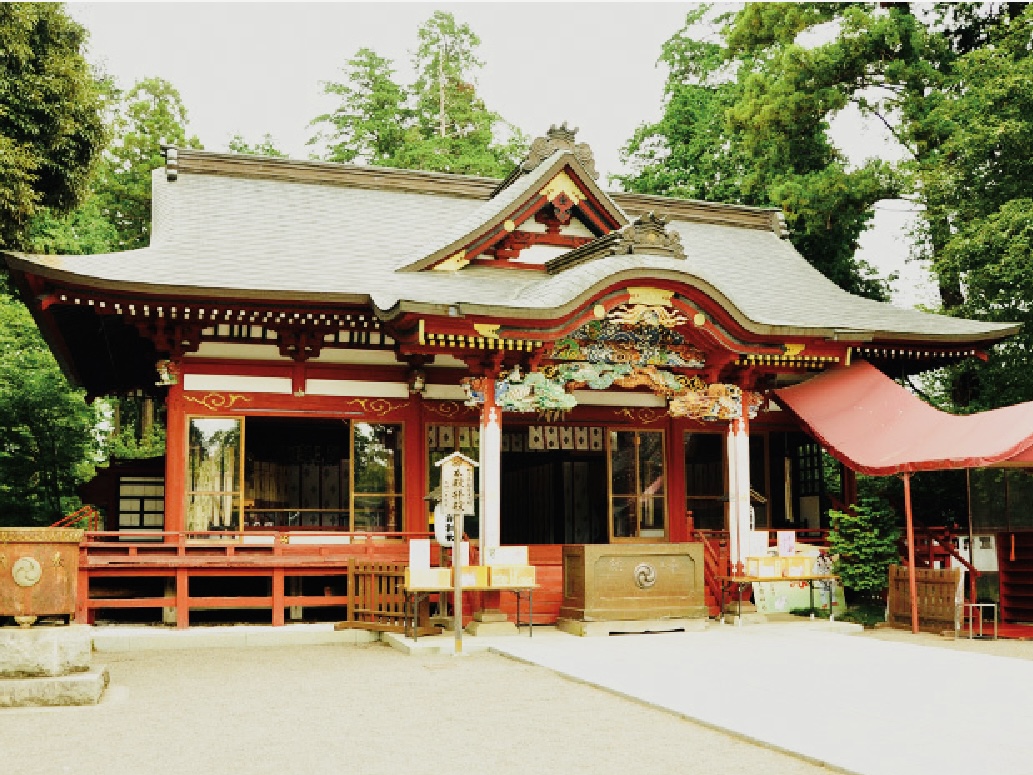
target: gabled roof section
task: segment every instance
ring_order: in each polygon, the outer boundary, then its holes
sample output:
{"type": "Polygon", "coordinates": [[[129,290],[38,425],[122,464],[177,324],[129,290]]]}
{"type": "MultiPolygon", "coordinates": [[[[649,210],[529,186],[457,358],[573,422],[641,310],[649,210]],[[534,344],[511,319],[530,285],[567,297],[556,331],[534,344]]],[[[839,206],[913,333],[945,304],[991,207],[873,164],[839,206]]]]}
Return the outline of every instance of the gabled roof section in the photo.
{"type": "Polygon", "coordinates": [[[568,252],[628,225],[628,217],[595,182],[594,161],[586,145],[573,145],[573,131],[564,127],[550,129],[550,137],[536,140],[528,157],[497,187],[488,201],[433,242],[416,251],[417,259],[399,267],[397,271],[456,271],[473,264],[501,267],[544,268],[547,259],[568,252]],[[522,252],[539,248],[533,259],[522,252]]]}
{"type": "Polygon", "coordinates": [[[545,265],[545,269],[548,274],[554,274],[594,259],[615,255],[638,254],[648,254],[661,255],[677,259],[685,259],[686,255],[678,232],[667,227],[668,219],[650,212],[638,218],[631,224],[617,231],[609,233],[549,261],[545,265]]]}

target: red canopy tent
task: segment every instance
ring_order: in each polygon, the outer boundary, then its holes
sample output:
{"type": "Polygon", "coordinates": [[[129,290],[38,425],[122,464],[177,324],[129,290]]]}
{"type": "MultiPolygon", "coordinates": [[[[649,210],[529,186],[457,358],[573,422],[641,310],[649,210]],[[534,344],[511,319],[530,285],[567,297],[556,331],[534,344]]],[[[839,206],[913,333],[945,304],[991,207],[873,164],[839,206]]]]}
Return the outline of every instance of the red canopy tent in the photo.
{"type": "MultiPolygon", "coordinates": [[[[1033,402],[965,416],[951,415],[930,406],[867,362],[857,362],[850,366],[830,370],[804,383],[775,391],[775,401],[796,417],[829,453],[855,471],[871,475],[903,474],[909,565],[914,569],[914,547],[909,475],[917,471],[969,468],[999,465],[1033,465],[1033,402]]],[[[915,573],[910,573],[913,632],[918,631],[915,573]]]]}

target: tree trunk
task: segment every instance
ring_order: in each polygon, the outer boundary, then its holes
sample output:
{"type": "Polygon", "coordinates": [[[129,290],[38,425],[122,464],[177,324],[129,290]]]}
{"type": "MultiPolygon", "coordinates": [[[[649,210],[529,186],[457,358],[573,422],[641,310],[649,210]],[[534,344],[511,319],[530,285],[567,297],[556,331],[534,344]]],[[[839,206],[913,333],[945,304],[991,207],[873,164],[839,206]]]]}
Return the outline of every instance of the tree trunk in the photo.
{"type": "Polygon", "coordinates": [[[148,397],[141,398],[140,423],[140,440],[143,441],[150,438],[153,431],[154,419],[154,403],[152,398],[148,397]]]}

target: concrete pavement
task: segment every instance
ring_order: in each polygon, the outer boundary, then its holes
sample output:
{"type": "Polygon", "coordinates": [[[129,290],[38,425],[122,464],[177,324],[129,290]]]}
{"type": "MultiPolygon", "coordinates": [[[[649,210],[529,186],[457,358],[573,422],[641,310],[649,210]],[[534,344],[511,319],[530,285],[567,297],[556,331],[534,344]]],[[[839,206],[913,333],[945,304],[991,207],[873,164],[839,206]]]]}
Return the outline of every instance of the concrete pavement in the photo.
{"type": "Polygon", "coordinates": [[[858,775],[955,775],[989,772],[999,775],[1027,775],[1033,771],[1033,755],[1028,736],[1033,716],[1033,662],[860,637],[800,624],[771,624],[742,627],[715,625],[703,632],[602,638],[509,638],[493,650],[765,745],[858,775]]]}

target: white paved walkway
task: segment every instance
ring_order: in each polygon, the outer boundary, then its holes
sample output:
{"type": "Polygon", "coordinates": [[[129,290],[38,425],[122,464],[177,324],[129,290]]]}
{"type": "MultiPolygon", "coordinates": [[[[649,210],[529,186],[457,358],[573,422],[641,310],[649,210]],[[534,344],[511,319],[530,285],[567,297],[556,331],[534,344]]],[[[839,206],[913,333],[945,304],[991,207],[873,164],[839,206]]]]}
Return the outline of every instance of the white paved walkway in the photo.
{"type": "Polygon", "coordinates": [[[783,750],[861,775],[945,775],[981,773],[1028,775],[1033,772],[1033,661],[962,652],[809,629],[792,624],[737,627],[714,625],[705,632],[588,638],[560,637],[494,639],[493,650],[783,750]]]}

